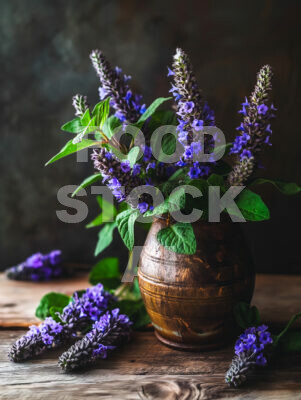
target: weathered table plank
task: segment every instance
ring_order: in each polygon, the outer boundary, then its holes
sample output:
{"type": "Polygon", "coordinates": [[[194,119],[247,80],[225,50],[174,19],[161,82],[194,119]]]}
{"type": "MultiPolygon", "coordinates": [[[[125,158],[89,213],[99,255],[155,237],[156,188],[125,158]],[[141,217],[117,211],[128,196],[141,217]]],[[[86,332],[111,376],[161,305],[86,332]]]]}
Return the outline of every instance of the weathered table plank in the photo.
{"type": "Polygon", "coordinates": [[[224,375],[232,355],[232,347],[204,353],[191,353],[175,351],[162,345],[157,341],[152,332],[142,332],[136,333],[132,341],[121,349],[112,353],[110,359],[98,362],[95,368],[79,373],[64,374],[57,365],[57,358],[63,350],[56,350],[37,359],[20,364],[8,363],[6,356],[9,346],[23,331],[0,331],[0,399],[7,399],[54,399],[80,399],[85,397],[122,400],[127,399],[221,399],[226,398],[249,399],[301,399],[301,356],[292,356],[283,358],[280,362],[276,362],[268,369],[264,369],[256,374],[261,376],[257,384],[254,379],[249,386],[239,390],[229,389],[224,382],[224,375]]]}
{"type": "MultiPolygon", "coordinates": [[[[112,353],[109,359],[98,362],[95,368],[78,373],[64,374],[57,365],[58,356],[64,349],[52,351],[35,360],[20,364],[9,363],[6,355],[9,347],[24,331],[3,329],[0,333],[0,399],[70,399],[95,398],[123,400],[150,399],[170,400],[231,399],[242,399],[301,400],[301,355],[287,356],[273,362],[269,368],[259,370],[249,385],[239,390],[229,389],[224,382],[224,374],[228,367],[232,356],[232,346],[223,349],[201,353],[191,353],[175,351],[164,346],[157,341],[152,332],[137,332],[132,341],[121,349],[112,353]]],[[[257,277],[256,289],[253,303],[259,307],[264,322],[271,323],[273,327],[283,326],[290,316],[301,309],[301,276],[282,276],[261,275],[257,277]]],[[[0,279],[0,305],[5,297],[7,302],[17,303],[14,316],[21,325],[22,320],[22,295],[33,313],[41,295],[49,291],[49,287],[15,282],[20,287],[18,291],[6,288],[7,282],[0,279]]],[[[87,278],[52,283],[52,289],[68,293],[87,286],[87,278]]],[[[5,320],[5,313],[0,308],[0,320],[5,320]]]]}
{"type": "Polygon", "coordinates": [[[37,283],[17,281],[7,279],[5,275],[1,272],[0,277],[0,327],[26,327],[40,322],[35,316],[35,310],[42,296],[51,291],[64,293],[70,295],[76,290],[86,289],[89,286],[87,274],[67,279],[62,279],[54,281],[37,283]]]}
{"type": "MultiPolygon", "coordinates": [[[[40,321],[34,316],[35,310],[42,296],[48,292],[52,291],[56,291],[68,294],[72,294],[75,290],[83,289],[89,286],[88,279],[88,275],[50,282],[39,283],[21,282],[8,280],[4,274],[0,274],[0,326],[5,327],[26,327],[40,321]]],[[[274,325],[284,326],[289,316],[300,311],[301,307],[301,275],[294,276],[258,274],[256,278],[256,287],[252,303],[259,307],[262,315],[261,319],[274,325]]],[[[301,327],[301,320],[295,325],[301,327]]]]}

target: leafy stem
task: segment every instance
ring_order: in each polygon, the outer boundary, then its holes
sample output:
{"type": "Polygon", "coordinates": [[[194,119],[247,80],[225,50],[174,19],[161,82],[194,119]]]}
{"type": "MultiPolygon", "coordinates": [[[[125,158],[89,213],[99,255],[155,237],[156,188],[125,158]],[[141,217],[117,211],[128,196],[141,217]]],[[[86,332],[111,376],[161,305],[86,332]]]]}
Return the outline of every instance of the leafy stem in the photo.
{"type": "Polygon", "coordinates": [[[292,317],[285,328],[280,333],[276,338],[274,342],[275,347],[279,342],[286,334],[294,322],[300,317],[301,317],[301,312],[300,312],[296,314],[292,316],[292,317]]]}

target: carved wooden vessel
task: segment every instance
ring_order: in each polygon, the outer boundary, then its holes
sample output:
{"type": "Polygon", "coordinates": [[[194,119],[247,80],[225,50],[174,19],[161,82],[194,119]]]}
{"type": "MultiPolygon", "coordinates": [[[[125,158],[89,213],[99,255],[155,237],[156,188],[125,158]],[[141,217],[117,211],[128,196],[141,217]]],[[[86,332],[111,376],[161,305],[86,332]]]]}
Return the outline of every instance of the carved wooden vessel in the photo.
{"type": "Polygon", "coordinates": [[[168,345],[183,350],[205,350],[222,346],[232,337],[234,328],[232,314],[234,305],[240,301],[250,302],[253,294],[255,277],[249,252],[240,228],[239,224],[230,222],[210,223],[203,221],[197,221],[193,226],[197,242],[197,251],[195,255],[185,255],[172,252],[160,245],[156,239],[156,235],[159,230],[167,226],[169,220],[162,218],[156,218],[153,223],[141,254],[138,272],[139,281],[142,297],[155,329],[155,333],[159,340],[168,345]]]}

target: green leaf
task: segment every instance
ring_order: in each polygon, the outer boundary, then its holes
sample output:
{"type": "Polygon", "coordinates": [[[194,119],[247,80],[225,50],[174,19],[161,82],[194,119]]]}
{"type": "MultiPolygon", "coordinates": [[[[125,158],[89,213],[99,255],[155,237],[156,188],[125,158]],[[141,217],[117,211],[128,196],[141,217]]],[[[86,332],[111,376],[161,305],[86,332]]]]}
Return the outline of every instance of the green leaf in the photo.
{"type": "Polygon", "coordinates": [[[96,143],[94,140],[84,139],[82,141],[76,144],[73,143],[72,140],[68,141],[64,147],[60,150],[60,152],[53,157],[45,164],[46,166],[60,159],[69,155],[77,152],[84,149],[95,145],[96,143]]]}
{"type": "Polygon", "coordinates": [[[234,308],[234,316],[237,323],[244,330],[252,326],[258,326],[260,323],[260,317],[259,312],[256,306],[251,306],[247,303],[241,302],[237,304],[236,304],[234,308]]]}
{"type": "Polygon", "coordinates": [[[74,292],[73,291],[72,297],[74,297],[76,295],[79,297],[77,298],[81,298],[84,293],[86,293],[86,290],[82,289],[84,290],[78,290],[74,292]]]}
{"type": "Polygon", "coordinates": [[[113,221],[117,213],[117,211],[114,205],[114,204],[111,203],[107,201],[101,196],[97,196],[97,200],[100,207],[102,211],[95,219],[88,224],[87,223],[86,228],[90,228],[102,225],[104,223],[113,221]]]}
{"type": "Polygon", "coordinates": [[[142,115],[139,119],[137,123],[133,125],[142,126],[145,121],[151,116],[152,116],[158,107],[165,102],[172,99],[172,97],[165,98],[161,97],[162,98],[157,98],[147,109],[142,115]]]}
{"type": "Polygon", "coordinates": [[[167,213],[167,212],[171,212],[179,210],[185,207],[185,192],[184,188],[178,188],[180,189],[176,190],[167,198],[162,203],[157,206],[151,211],[151,210],[147,211],[144,215],[146,217],[157,215],[161,215],[167,213]]]}
{"type": "Polygon", "coordinates": [[[299,331],[294,331],[292,332],[288,332],[286,335],[284,340],[283,340],[279,343],[280,349],[281,352],[286,353],[292,353],[301,352],[301,332],[299,331]]]}
{"type": "Polygon", "coordinates": [[[102,130],[104,133],[108,138],[109,139],[111,139],[114,134],[115,133],[119,130],[117,130],[118,126],[120,128],[122,125],[119,119],[113,115],[108,118],[107,118],[102,127],[102,130]]]}
{"type": "Polygon", "coordinates": [[[89,278],[89,282],[93,285],[100,283],[102,283],[105,289],[108,290],[115,289],[120,283],[119,259],[115,257],[109,257],[101,260],[93,267],[90,273],[89,278]]]}
{"type": "Polygon", "coordinates": [[[178,125],[178,123],[176,115],[173,111],[169,110],[159,110],[155,111],[151,118],[151,119],[147,127],[147,131],[151,133],[159,127],[166,125],[174,125],[174,126],[178,125]]]}
{"type": "Polygon", "coordinates": [[[186,199],[186,205],[185,209],[187,213],[191,212],[194,208],[198,209],[202,211],[201,219],[206,219],[208,216],[208,184],[207,180],[203,179],[195,179],[193,180],[187,181],[187,185],[192,186],[199,190],[202,194],[203,195],[198,197],[192,198],[191,196],[187,196],[186,199]]]}
{"type": "MultiPolygon", "coordinates": [[[[87,134],[95,131],[95,117],[93,117],[88,123],[85,127],[82,132],[77,135],[72,141],[73,145],[74,144],[80,143],[83,139],[86,134],[87,136],[87,134]]],[[[88,109],[87,111],[89,111],[88,109]]]]}
{"type": "Polygon", "coordinates": [[[75,190],[72,194],[71,197],[74,197],[80,190],[85,188],[90,185],[102,179],[102,175],[99,173],[95,173],[97,174],[94,174],[85,179],[75,190]]]}
{"type": "Polygon", "coordinates": [[[81,119],[78,117],[64,124],[61,128],[61,130],[66,131],[72,133],[78,133],[82,132],[84,128],[81,123],[81,119]]]}
{"type": "Polygon", "coordinates": [[[162,140],[162,152],[165,154],[169,155],[174,154],[176,147],[176,138],[172,133],[169,133],[165,134],[162,140]]]}
{"type": "Polygon", "coordinates": [[[135,295],[137,298],[138,299],[142,298],[141,297],[141,293],[139,285],[139,282],[137,277],[135,277],[133,283],[133,285],[132,290],[135,295]]]}
{"type": "Polygon", "coordinates": [[[112,243],[113,239],[113,235],[114,229],[117,227],[116,222],[109,222],[104,225],[104,226],[100,231],[98,235],[98,241],[95,250],[94,255],[97,256],[103,251],[112,243]]]}
{"type": "Polygon", "coordinates": [[[169,195],[175,188],[182,184],[188,184],[190,180],[187,175],[188,170],[189,169],[185,167],[180,169],[179,169],[165,182],[159,186],[159,188],[165,195],[169,195]]]}
{"type": "Polygon", "coordinates": [[[117,215],[116,220],[117,226],[121,237],[124,243],[129,250],[133,250],[132,249],[134,245],[134,226],[135,222],[139,215],[139,210],[129,209],[124,211],[117,215]]]}
{"type": "Polygon", "coordinates": [[[142,300],[137,301],[133,300],[121,300],[117,302],[117,306],[120,310],[120,312],[127,315],[133,323],[133,328],[135,329],[139,329],[150,323],[150,318],[146,311],[144,304],[143,304],[142,300]]]}
{"type": "Polygon", "coordinates": [[[251,221],[256,221],[269,220],[270,216],[269,210],[259,195],[255,193],[248,189],[244,189],[239,195],[236,201],[236,203],[242,214],[245,219],[251,221]]]}
{"type": "Polygon", "coordinates": [[[224,157],[229,154],[231,147],[232,149],[233,143],[226,143],[226,144],[218,146],[215,147],[214,151],[215,157],[219,156],[219,153],[223,151],[224,152],[223,157],[224,157]]]}
{"type": "Polygon", "coordinates": [[[177,223],[166,228],[161,229],[157,234],[157,238],[158,242],[166,248],[176,253],[185,254],[194,254],[196,251],[196,241],[193,229],[191,224],[185,223],[177,223]]]}
{"type": "Polygon", "coordinates": [[[292,317],[283,331],[282,330],[278,336],[277,335],[275,342],[274,340],[274,345],[277,345],[279,341],[283,340],[286,336],[290,328],[294,323],[297,319],[301,317],[301,312],[300,312],[296,314],[292,316],[292,317]]]}
{"type": "Polygon", "coordinates": [[[49,310],[49,315],[57,322],[61,322],[61,319],[57,313],[61,314],[63,310],[61,307],[55,306],[51,306],[49,310]]]}
{"type": "MultiPolygon", "coordinates": [[[[156,140],[152,147],[158,152],[159,149],[159,156],[158,160],[163,162],[169,159],[168,156],[174,153],[176,148],[176,137],[170,132],[170,128],[166,127],[163,131],[160,130],[161,135],[159,135],[160,139],[160,143],[159,144],[156,140]],[[161,142],[162,135],[163,137],[161,142]]],[[[152,115],[151,119],[146,128],[149,136],[154,132],[157,128],[171,125],[175,126],[178,124],[176,116],[173,111],[167,110],[159,110],[152,115]]]]}
{"type": "Polygon", "coordinates": [[[133,166],[136,162],[139,154],[140,152],[140,150],[138,146],[134,146],[130,151],[127,156],[127,158],[130,162],[131,169],[133,166]]]}
{"type": "Polygon", "coordinates": [[[108,98],[98,103],[94,108],[91,115],[95,117],[95,122],[96,126],[98,126],[102,127],[109,115],[109,106],[110,98],[108,98]]]}
{"type": "Polygon", "coordinates": [[[207,180],[208,184],[211,186],[218,186],[225,190],[226,188],[224,180],[222,176],[214,173],[210,175],[210,176],[207,180]]]}
{"type": "Polygon", "coordinates": [[[50,312],[50,308],[52,307],[56,307],[60,312],[68,305],[70,301],[70,297],[62,293],[50,292],[42,297],[38,306],[36,310],[35,314],[39,319],[43,320],[51,315],[50,312]]]}
{"type": "Polygon", "coordinates": [[[81,118],[80,118],[82,126],[87,126],[90,122],[91,118],[90,114],[90,110],[87,108],[85,112],[81,118]]]}
{"type": "Polygon", "coordinates": [[[251,185],[269,183],[273,185],[282,193],[286,195],[293,195],[298,193],[301,192],[301,187],[299,186],[295,183],[288,183],[275,180],[267,179],[263,178],[259,178],[254,181],[253,181],[251,185]]]}

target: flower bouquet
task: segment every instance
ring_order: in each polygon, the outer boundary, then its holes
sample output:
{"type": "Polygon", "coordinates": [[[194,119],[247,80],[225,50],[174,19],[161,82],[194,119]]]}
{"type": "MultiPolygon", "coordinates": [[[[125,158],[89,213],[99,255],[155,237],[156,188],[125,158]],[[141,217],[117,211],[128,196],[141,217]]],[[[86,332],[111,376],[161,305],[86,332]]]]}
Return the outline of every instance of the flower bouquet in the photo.
{"type": "Polygon", "coordinates": [[[227,142],[215,119],[215,115],[199,88],[188,55],[181,49],[177,49],[167,75],[171,82],[170,97],[157,99],[147,108],[141,97],[130,90],[130,76],[124,75],[119,67],[113,68],[99,50],[92,51],[90,58],[100,81],[99,93],[101,101],[93,107],[89,106],[86,96],[74,95],[75,118],[63,125],[62,130],[75,135],[47,164],[84,149],[93,148],[91,156],[96,172],[88,178],[74,191],[73,196],[93,183],[102,182],[111,192],[118,204],[117,208],[104,199],[100,201],[102,212],[89,226],[102,226],[96,251],[96,256],[113,241],[113,231],[117,227],[123,241],[131,252],[134,247],[134,222],[153,222],[140,258],[139,282],[142,296],[156,330],[157,336],[168,345],[184,348],[210,348],[221,344],[232,330],[231,311],[238,301],[251,301],[254,283],[254,275],[247,250],[236,222],[268,220],[270,216],[269,209],[258,194],[252,190],[257,184],[270,183],[283,193],[288,195],[300,192],[301,188],[296,184],[277,181],[258,176],[262,163],[263,150],[271,145],[272,130],[271,124],[277,110],[271,101],[272,71],[269,65],[263,66],[258,73],[255,87],[249,98],[245,98],[239,111],[241,120],[234,143],[227,142]],[[169,110],[158,110],[164,104],[170,104],[173,98],[173,103],[169,110]]]}

